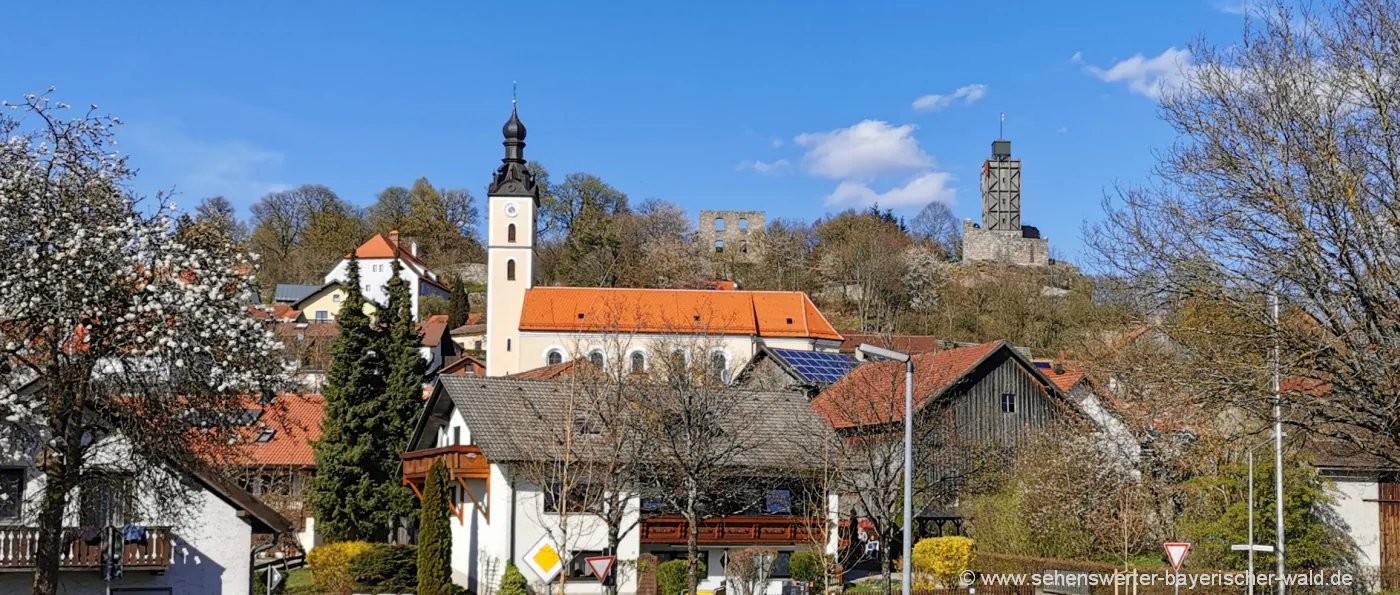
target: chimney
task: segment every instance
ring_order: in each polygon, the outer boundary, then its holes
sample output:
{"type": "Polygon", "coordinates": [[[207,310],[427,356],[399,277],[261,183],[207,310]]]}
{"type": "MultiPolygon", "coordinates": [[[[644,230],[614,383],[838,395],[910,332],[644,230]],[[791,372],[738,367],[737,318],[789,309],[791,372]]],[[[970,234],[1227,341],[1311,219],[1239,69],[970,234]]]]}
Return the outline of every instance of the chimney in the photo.
{"type": "Polygon", "coordinates": [[[418,247],[418,243],[414,240],[410,245],[410,251],[412,256],[417,257],[419,256],[418,247]]]}
{"type": "Polygon", "coordinates": [[[396,230],[392,230],[388,235],[388,240],[393,247],[397,249],[399,245],[400,233],[396,230]]]}

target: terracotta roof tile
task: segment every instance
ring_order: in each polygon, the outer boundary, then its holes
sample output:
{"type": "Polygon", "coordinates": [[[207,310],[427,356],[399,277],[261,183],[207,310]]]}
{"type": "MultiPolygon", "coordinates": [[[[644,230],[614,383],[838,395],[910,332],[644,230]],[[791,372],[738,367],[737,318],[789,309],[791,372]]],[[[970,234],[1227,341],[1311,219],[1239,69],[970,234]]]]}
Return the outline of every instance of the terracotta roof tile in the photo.
{"type": "Polygon", "coordinates": [[[1042,370],[1042,373],[1046,376],[1061,390],[1067,392],[1071,390],[1087,377],[1084,371],[1065,367],[1062,373],[1055,373],[1054,370],[1042,370]]]}
{"type": "Polygon", "coordinates": [[[245,446],[245,466],[315,467],[313,442],[320,439],[325,402],[320,394],[290,394],[279,396],[274,406],[282,409],[265,413],[256,426],[249,428],[248,441],[245,446]],[[260,443],[255,440],[265,429],[273,432],[270,440],[260,443]]]}
{"type": "Polygon", "coordinates": [[[449,315],[444,314],[431,315],[427,320],[428,323],[447,323],[449,319],[449,315]]]}
{"type": "Polygon", "coordinates": [[[555,380],[581,372],[586,373],[598,374],[599,370],[586,360],[580,358],[564,362],[508,375],[507,378],[535,380],[555,380]]]}
{"type": "Polygon", "coordinates": [[[677,290],[539,287],[527,291],[519,329],[527,331],[595,331],[685,333],[826,339],[840,341],[841,337],[803,292],[677,290]]]}
{"type": "MultiPolygon", "coordinates": [[[[813,402],[813,407],[826,418],[834,428],[843,429],[902,421],[904,416],[905,372],[904,364],[894,361],[881,361],[862,364],[822,392],[813,402]]],[[[1007,347],[1003,341],[997,341],[974,346],[914,355],[914,409],[920,409],[928,401],[968,373],[979,363],[998,350],[1007,347]]]]}

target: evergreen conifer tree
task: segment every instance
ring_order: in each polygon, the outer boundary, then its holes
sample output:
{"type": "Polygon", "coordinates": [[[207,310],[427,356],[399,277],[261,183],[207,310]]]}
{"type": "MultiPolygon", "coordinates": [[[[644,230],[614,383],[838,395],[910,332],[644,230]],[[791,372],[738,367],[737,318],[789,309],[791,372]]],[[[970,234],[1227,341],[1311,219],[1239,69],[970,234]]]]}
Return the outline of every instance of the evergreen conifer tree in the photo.
{"type": "Polygon", "coordinates": [[[394,526],[417,515],[416,497],[397,475],[400,461],[399,455],[407,450],[416,419],[423,406],[423,378],[426,365],[420,354],[421,340],[412,312],[412,298],[409,285],[399,275],[401,267],[397,258],[392,264],[393,275],[387,286],[388,302],[380,317],[383,353],[387,371],[385,388],[373,421],[374,450],[379,454],[377,477],[381,478],[379,516],[386,525],[394,526]]]}
{"type": "Polygon", "coordinates": [[[364,312],[366,301],[362,293],[358,258],[352,253],[349,261],[346,293],[336,320],[340,332],[333,342],[323,393],[326,403],[321,439],[314,445],[317,468],[310,500],[318,522],[318,528],[328,542],[372,540],[385,534],[387,529],[378,525],[375,513],[379,484],[369,471],[376,468],[378,454],[370,450],[368,440],[384,390],[385,366],[381,352],[379,335],[370,316],[364,312]]]}
{"type": "Polygon", "coordinates": [[[469,298],[465,283],[459,275],[453,279],[448,308],[449,320],[449,330],[467,324],[470,312],[469,298]]]}
{"type": "Polygon", "coordinates": [[[451,537],[448,500],[447,471],[444,461],[439,457],[430,469],[424,490],[421,512],[422,522],[418,548],[418,595],[450,595],[453,591],[450,566],[451,550],[451,537]]]}

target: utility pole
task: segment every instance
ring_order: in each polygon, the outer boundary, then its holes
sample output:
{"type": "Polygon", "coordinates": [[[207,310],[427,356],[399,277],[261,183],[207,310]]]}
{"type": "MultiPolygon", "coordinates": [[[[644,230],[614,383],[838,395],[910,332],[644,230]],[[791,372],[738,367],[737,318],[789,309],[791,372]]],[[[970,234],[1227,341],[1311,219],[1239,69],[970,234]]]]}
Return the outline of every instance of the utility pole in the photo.
{"type": "Polygon", "coordinates": [[[1285,548],[1284,495],[1283,432],[1281,408],[1281,356],[1279,334],[1279,297],[1276,288],[1270,294],[1271,299],[1273,326],[1273,407],[1274,429],[1276,510],[1276,569],[1279,595],[1285,595],[1285,548]]]}
{"type": "Polygon", "coordinates": [[[912,497],[913,485],[912,481],[913,465],[912,459],[913,445],[913,386],[914,363],[910,354],[898,352],[867,344],[861,344],[857,349],[865,354],[904,363],[906,376],[905,382],[904,457],[903,526],[901,595],[912,595],[912,497]]]}

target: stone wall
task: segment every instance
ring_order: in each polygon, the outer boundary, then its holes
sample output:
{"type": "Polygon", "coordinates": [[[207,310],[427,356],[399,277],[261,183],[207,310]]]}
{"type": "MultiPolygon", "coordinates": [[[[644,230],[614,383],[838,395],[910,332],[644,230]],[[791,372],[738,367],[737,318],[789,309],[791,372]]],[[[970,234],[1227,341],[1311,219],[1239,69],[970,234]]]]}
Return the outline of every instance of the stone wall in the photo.
{"type": "Polygon", "coordinates": [[[759,211],[702,210],[699,217],[697,239],[701,244],[711,250],[717,250],[719,242],[723,242],[723,255],[729,260],[751,260],[756,251],[750,238],[757,231],[765,229],[765,212],[759,211]]]}
{"type": "Polygon", "coordinates": [[[985,230],[968,218],[963,224],[963,262],[993,261],[1011,264],[1039,266],[1049,266],[1049,251],[1048,238],[1026,238],[1021,231],[985,230]]]}

